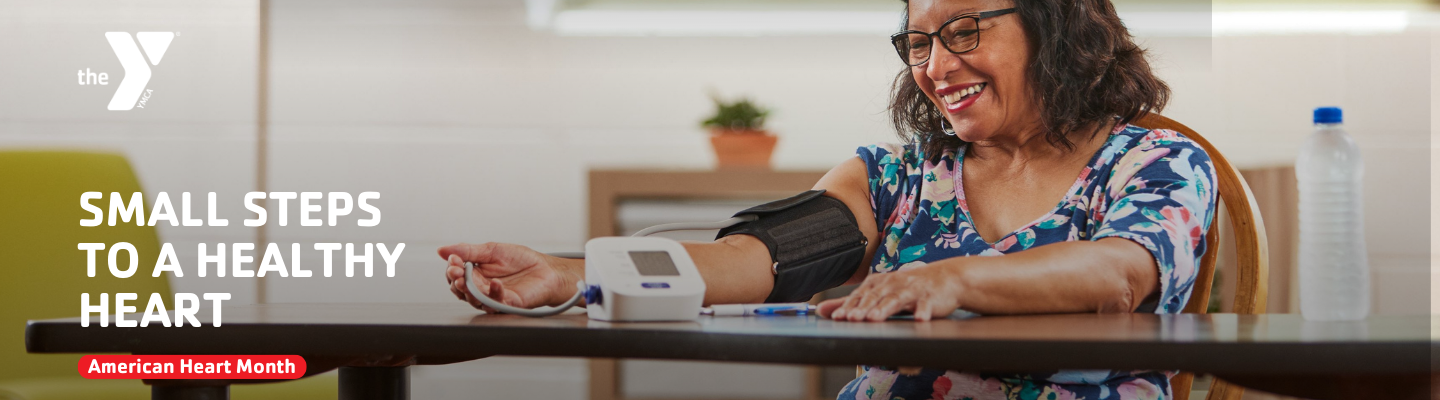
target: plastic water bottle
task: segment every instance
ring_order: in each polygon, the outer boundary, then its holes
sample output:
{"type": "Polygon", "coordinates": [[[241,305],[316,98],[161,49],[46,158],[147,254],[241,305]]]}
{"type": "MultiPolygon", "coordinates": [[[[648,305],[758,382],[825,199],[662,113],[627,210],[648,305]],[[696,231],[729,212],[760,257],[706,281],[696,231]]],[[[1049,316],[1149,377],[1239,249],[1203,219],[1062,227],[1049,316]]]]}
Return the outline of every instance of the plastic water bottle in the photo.
{"type": "Polygon", "coordinates": [[[1296,165],[1296,171],[1300,194],[1300,234],[1299,265],[1301,312],[1306,321],[1339,321],[1364,319],[1370,307],[1370,277],[1367,261],[1362,210],[1362,186],[1363,164],[1358,147],[1342,128],[1342,111],[1335,107],[1321,107],[1314,111],[1315,132],[1303,143],[1296,165]]]}

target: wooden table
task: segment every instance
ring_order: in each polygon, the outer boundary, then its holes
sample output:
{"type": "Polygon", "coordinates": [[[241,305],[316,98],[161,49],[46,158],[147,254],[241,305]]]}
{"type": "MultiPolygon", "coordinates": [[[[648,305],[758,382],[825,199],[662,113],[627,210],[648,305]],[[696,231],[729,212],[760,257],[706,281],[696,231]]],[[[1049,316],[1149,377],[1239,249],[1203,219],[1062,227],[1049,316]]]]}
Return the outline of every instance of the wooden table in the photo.
{"type": "MultiPolygon", "coordinates": [[[[1430,371],[1438,365],[1431,355],[1437,348],[1431,334],[1432,317],[1376,317],[1357,323],[1312,323],[1292,314],[1250,315],[1076,314],[980,317],[919,323],[904,320],[879,323],[838,322],[811,317],[703,317],[695,323],[605,323],[572,314],[539,319],[505,315],[485,315],[460,304],[375,304],[371,305],[279,304],[226,308],[222,327],[83,328],[75,318],[29,322],[26,329],[26,349],[39,353],[228,354],[297,354],[306,357],[312,375],[339,367],[341,399],[407,398],[409,365],[451,363],[498,355],[705,360],[800,364],[920,366],[983,371],[1040,371],[1058,369],[1176,369],[1210,373],[1243,385],[1313,397],[1317,394],[1295,390],[1339,390],[1336,377],[1360,377],[1371,383],[1384,383],[1395,396],[1425,398],[1430,371]]],[[[230,382],[148,381],[156,398],[224,398],[230,382]]]]}

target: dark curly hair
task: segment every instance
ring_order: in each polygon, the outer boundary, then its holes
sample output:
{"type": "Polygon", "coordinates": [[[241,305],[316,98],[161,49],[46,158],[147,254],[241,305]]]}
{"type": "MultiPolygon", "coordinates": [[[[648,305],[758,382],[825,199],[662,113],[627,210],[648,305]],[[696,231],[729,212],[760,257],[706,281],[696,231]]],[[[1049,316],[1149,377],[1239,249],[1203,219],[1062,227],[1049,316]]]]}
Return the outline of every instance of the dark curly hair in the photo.
{"type": "MultiPolygon", "coordinates": [[[[1109,0],[1015,0],[1016,13],[1027,36],[1033,53],[1028,72],[1031,95],[1039,100],[1041,111],[1040,121],[1047,141],[1058,148],[1073,150],[1075,146],[1069,135],[1094,122],[1097,126],[1094,131],[1079,133],[1091,137],[1108,127],[1104,122],[1117,117],[1120,124],[1128,123],[1148,113],[1162,110],[1169,99],[1169,87],[1154,75],[1145,57],[1145,51],[1135,43],[1109,0]]],[[[934,160],[946,149],[956,148],[965,143],[960,139],[941,132],[941,113],[914,81],[910,68],[906,67],[896,76],[889,109],[892,121],[903,141],[919,144],[926,157],[934,160]]],[[[901,26],[904,30],[908,24],[908,0],[901,26]]]]}

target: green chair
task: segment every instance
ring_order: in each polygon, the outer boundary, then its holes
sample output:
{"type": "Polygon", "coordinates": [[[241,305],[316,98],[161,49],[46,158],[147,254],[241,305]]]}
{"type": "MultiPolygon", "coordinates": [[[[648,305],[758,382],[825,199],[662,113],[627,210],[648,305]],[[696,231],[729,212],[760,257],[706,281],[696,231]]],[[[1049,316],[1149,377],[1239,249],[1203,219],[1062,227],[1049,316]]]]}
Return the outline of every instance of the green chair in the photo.
{"type": "MultiPolygon", "coordinates": [[[[79,221],[93,216],[78,205],[82,192],[104,192],[104,198],[90,202],[103,210],[108,210],[110,192],[119,192],[128,200],[131,193],[142,191],[135,174],[123,155],[68,151],[0,151],[0,242],[0,317],[0,400],[94,399],[149,399],[151,390],[138,380],[90,380],[80,377],[76,369],[81,354],[27,354],[24,344],[25,321],[80,316],[80,293],[90,293],[91,304],[98,304],[100,293],[110,293],[113,309],[113,293],[138,293],[137,310],[142,312],[151,293],[162,293],[168,309],[172,309],[170,285],[165,277],[150,277],[161,245],[154,227],[119,222],[113,227],[105,223],[95,227],[82,227],[79,221]],[[133,243],[140,257],[135,275],[122,280],[108,273],[107,251],[97,251],[95,277],[86,277],[86,252],[77,249],[77,243],[104,243],[108,246],[120,242],[133,243]]],[[[334,373],[283,383],[233,386],[232,398],[268,400],[338,398],[337,380],[334,373]]],[[[123,267],[126,256],[119,261],[123,267]]]]}

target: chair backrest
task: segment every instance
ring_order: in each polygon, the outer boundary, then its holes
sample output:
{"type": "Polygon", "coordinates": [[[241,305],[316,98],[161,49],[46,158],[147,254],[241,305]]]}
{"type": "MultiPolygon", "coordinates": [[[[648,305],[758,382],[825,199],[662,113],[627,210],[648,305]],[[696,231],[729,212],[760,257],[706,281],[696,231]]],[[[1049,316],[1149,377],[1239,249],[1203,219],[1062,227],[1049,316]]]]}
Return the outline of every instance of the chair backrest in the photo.
{"type": "MultiPolygon", "coordinates": [[[[1265,313],[1268,283],[1269,254],[1265,230],[1257,203],[1243,176],[1209,141],[1193,130],[1184,125],[1157,114],[1149,114],[1131,123],[1149,129],[1167,129],[1176,131],[1200,145],[1210,155],[1219,184],[1215,189],[1225,207],[1235,241],[1237,261],[1235,275],[1236,287],[1233,311],[1238,314],[1258,314],[1265,313]]],[[[1205,313],[1209,302],[1216,258],[1220,250],[1217,227],[1213,225],[1207,234],[1207,241],[1210,245],[1203,257],[1196,285],[1189,301],[1184,309],[1185,313],[1205,313]]]]}
{"type": "MultiPolygon", "coordinates": [[[[125,157],[113,154],[59,151],[0,151],[0,187],[6,191],[0,198],[0,253],[5,258],[0,266],[0,313],[0,361],[0,380],[74,375],[80,355],[38,355],[25,353],[23,338],[26,320],[72,317],[80,316],[80,293],[89,293],[91,305],[98,304],[100,293],[110,293],[110,308],[114,311],[114,293],[138,293],[139,301],[126,304],[143,312],[151,293],[161,293],[170,307],[170,287],[165,277],[151,277],[151,271],[161,247],[154,227],[136,225],[134,220],[109,226],[82,227],[79,221],[93,216],[78,205],[81,193],[93,191],[104,193],[104,198],[90,202],[103,210],[108,210],[110,192],[122,193],[128,204],[131,193],[142,191],[138,181],[125,157]],[[77,249],[78,243],[104,243],[107,247],[119,242],[129,242],[137,249],[139,260],[134,276],[123,279],[114,277],[108,272],[107,251],[96,252],[96,277],[86,277],[87,252],[77,249]]],[[[123,269],[129,263],[123,251],[117,261],[123,269]]]]}
{"type": "MultiPolygon", "coordinates": [[[[1148,129],[1166,129],[1178,132],[1200,145],[1211,158],[1218,183],[1215,189],[1227,212],[1230,231],[1235,239],[1237,270],[1233,272],[1236,283],[1233,311],[1238,314],[1258,314],[1265,313],[1269,271],[1269,253],[1265,229],[1256,200],[1240,172],[1206,139],[1189,127],[1158,114],[1150,113],[1130,123],[1148,129]]],[[[1217,223],[1205,235],[1208,248],[1202,259],[1195,286],[1183,313],[1206,313],[1210,300],[1217,256],[1221,250],[1217,223]]],[[[1240,388],[1214,379],[1206,399],[1238,400],[1243,392],[1240,388]]],[[[1183,373],[1172,379],[1173,399],[1188,400],[1193,374],[1183,373]]]]}

